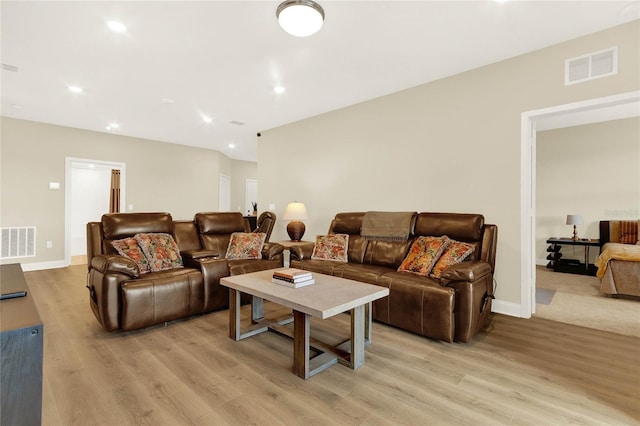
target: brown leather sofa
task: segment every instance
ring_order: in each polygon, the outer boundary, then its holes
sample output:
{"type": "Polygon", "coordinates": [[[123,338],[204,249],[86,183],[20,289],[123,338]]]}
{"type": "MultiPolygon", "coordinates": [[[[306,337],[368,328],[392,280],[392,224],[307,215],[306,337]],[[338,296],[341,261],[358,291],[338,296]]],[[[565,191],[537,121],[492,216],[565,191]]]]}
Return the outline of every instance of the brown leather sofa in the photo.
{"type": "Polygon", "coordinates": [[[87,224],[88,287],[90,292],[90,305],[97,319],[106,330],[131,330],[228,307],[228,289],[220,284],[220,278],[249,271],[275,268],[283,266],[283,246],[265,241],[260,260],[226,260],[225,256],[231,235],[235,232],[251,232],[249,224],[240,213],[197,213],[193,221],[174,221],[169,213],[122,213],[104,214],[100,222],[91,222],[87,224]],[[174,236],[185,266],[157,272],[140,273],[138,266],[130,259],[119,255],[112,245],[112,241],[133,236],[139,233],[165,233],[174,236]]]}
{"type": "Polygon", "coordinates": [[[378,321],[435,339],[450,342],[454,341],[469,342],[483,327],[490,313],[494,287],[493,280],[497,240],[497,226],[484,224],[484,216],[477,214],[433,213],[414,213],[411,222],[411,232],[408,240],[401,242],[366,239],[360,235],[365,212],[337,213],[329,228],[329,233],[349,234],[348,263],[311,259],[313,244],[291,248],[291,266],[298,268],[388,287],[391,292],[388,297],[373,302],[373,318],[378,321]],[[431,278],[397,270],[408,252],[415,236],[433,236],[438,237],[444,235],[459,241],[475,244],[475,251],[464,261],[445,270],[440,279],[431,278]]]}

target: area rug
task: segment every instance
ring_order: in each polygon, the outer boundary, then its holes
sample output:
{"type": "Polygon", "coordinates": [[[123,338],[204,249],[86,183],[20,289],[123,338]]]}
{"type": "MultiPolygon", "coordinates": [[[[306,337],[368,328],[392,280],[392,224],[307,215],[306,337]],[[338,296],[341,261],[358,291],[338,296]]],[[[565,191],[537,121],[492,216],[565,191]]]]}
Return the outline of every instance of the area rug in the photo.
{"type": "Polygon", "coordinates": [[[540,304],[547,305],[551,304],[553,298],[556,292],[555,290],[544,288],[536,288],[536,304],[540,304]]]}
{"type": "Polygon", "coordinates": [[[618,298],[610,297],[599,292],[600,281],[597,277],[565,273],[554,272],[544,267],[536,267],[536,293],[547,290],[555,291],[549,304],[537,303],[535,316],[560,322],[626,335],[640,337],[640,299],[618,298]]]}

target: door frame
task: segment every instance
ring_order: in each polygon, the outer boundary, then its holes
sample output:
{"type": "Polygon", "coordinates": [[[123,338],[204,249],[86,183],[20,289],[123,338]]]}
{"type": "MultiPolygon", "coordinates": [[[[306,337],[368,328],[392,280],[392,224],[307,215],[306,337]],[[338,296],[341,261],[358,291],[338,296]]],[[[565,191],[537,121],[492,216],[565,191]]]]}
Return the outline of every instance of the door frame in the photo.
{"type": "Polygon", "coordinates": [[[614,106],[634,102],[640,102],[640,90],[615,95],[575,102],[536,110],[526,111],[521,114],[521,273],[520,308],[519,317],[530,318],[535,311],[535,268],[536,264],[535,253],[535,236],[536,158],[536,122],[542,119],[565,114],[614,106]]]}
{"type": "Polygon", "coordinates": [[[121,211],[126,204],[126,163],[101,160],[90,159],[70,157],[65,157],[65,257],[64,262],[66,267],[71,264],[71,215],[72,167],[72,163],[76,163],[95,164],[109,167],[120,170],[120,195],[121,211]]]}

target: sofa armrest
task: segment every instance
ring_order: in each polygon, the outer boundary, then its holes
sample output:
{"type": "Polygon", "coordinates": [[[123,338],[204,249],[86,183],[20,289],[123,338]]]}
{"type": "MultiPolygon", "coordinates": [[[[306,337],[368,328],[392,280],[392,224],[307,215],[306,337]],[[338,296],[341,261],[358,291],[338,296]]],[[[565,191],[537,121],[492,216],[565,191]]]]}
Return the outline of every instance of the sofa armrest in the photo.
{"type": "Polygon", "coordinates": [[[481,261],[468,261],[467,262],[463,262],[451,266],[444,270],[440,279],[442,284],[446,286],[449,282],[456,281],[463,281],[474,282],[491,273],[491,267],[489,263],[481,261]]]}
{"type": "Polygon", "coordinates": [[[306,244],[302,244],[290,247],[290,260],[305,260],[310,259],[314,249],[316,243],[310,242],[306,244]]]}
{"type": "Polygon", "coordinates": [[[195,249],[193,250],[186,250],[181,252],[181,256],[185,263],[197,260],[210,259],[218,258],[219,254],[217,251],[204,249],[195,249]]]}
{"type": "Polygon", "coordinates": [[[284,247],[277,243],[270,242],[266,242],[263,246],[262,251],[262,260],[278,260],[283,257],[283,253],[284,247]]]}
{"type": "Polygon", "coordinates": [[[117,255],[97,255],[92,258],[90,264],[91,268],[95,269],[103,274],[112,273],[119,273],[124,274],[133,278],[138,278],[140,275],[139,269],[136,263],[132,260],[123,256],[117,255]]]}

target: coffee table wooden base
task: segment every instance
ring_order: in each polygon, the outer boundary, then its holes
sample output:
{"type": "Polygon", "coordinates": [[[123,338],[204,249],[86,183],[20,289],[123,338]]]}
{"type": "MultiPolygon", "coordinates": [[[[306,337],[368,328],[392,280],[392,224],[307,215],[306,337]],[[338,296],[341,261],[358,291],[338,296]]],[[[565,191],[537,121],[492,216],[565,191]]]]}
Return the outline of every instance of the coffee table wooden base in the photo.
{"type": "Polygon", "coordinates": [[[265,319],[263,315],[263,299],[253,295],[251,310],[251,325],[241,331],[240,298],[241,291],[230,289],[229,330],[229,337],[237,341],[267,331],[271,331],[293,339],[294,352],[293,367],[294,373],[300,377],[306,379],[339,362],[354,369],[363,365],[365,360],[364,349],[371,341],[371,326],[372,322],[371,307],[371,302],[360,305],[350,310],[351,318],[351,334],[349,339],[337,345],[330,345],[310,337],[310,315],[293,309],[293,315],[272,319],[265,319]],[[293,331],[285,326],[293,321],[294,325],[293,331]],[[317,352],[312,358],[311,351],[317,352]]]}

